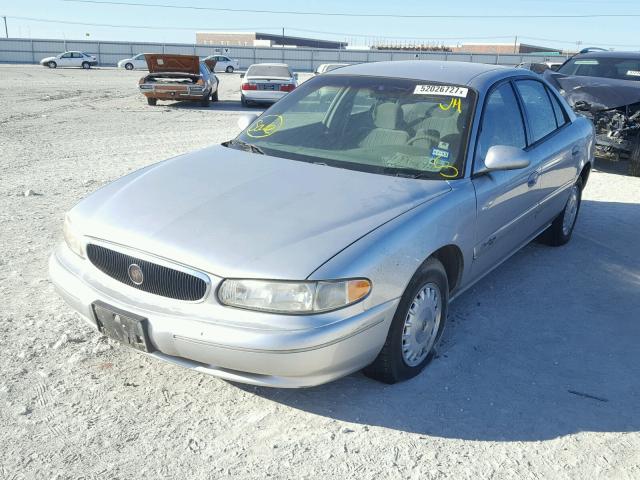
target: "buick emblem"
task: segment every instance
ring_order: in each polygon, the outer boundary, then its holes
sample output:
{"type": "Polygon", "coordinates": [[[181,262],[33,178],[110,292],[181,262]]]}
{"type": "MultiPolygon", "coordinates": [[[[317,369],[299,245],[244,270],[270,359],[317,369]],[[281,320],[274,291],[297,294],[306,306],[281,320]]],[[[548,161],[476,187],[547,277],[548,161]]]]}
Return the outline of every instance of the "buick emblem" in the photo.
{"type": "Polygon", "coordinates": [[[141,285],[144,280],[144,275],[139,265],[135,264],[131,264],[128,268],[128,275],[130,280],[136,285],[141,285]]]}

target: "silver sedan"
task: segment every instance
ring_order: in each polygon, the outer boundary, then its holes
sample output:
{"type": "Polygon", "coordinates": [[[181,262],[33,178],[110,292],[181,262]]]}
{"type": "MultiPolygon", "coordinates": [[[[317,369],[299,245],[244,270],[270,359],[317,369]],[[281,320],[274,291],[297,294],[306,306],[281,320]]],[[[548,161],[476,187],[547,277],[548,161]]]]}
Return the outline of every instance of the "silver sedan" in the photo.
{"type": "Polygon", "coordinates": [[[307,81],[260,116],[247,121],[247,126],[235,140],[143,168],[93,193],[68,212],[64,227],[65,241],[50,258],[50,275],[60,294],[95,329],[149,355],[225,379],[259,385],[287,387],[314,386],[362,369],[371,377],[390,383],[416,376],[433,358],[447,320],[448,303],[535,237],[557,247],[570,240],[593,159],[594,135],[590,122],[575,115],[561,97],[539,76],[524,70],[468,63],[415,61],[348,66],[307,81]]]}

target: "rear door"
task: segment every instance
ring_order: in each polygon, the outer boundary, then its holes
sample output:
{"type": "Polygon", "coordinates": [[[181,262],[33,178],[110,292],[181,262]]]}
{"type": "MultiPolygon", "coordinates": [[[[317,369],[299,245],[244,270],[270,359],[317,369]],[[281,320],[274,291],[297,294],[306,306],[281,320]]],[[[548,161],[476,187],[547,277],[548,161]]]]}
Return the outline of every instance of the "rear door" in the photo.
{"type": "MultiPolygon", "coordinates": [[[[477,197],[477,222],[472,275],[477,278],[494,267],[529,240],[536,232],[538,228],[535,220],[536,208],[540,198],[540,192],[538,182],[540,164],[533,160],[527,168],[507,171],[495,171],[478,175],[472,178],[477,197]]],[[[484,104],[474,161],[474,173],[484,169],[484,160],[490,147],[496,145],[506,145],[523,149],[527,148],[527,136],[526,121],[514,87],[510,81],[502,81],[494,86],[488,94],[484,104]]]]}
{"type": "Polygon", "coordinates": [[[71,61],[70,65],[76,67],[80,67],[85,60],[88,60],[79,52],[72,52],[71,61]]]}
{"type": "Polygon", "coordinates": [[[544,223],[550,223],[563,209],[568,197],[570,188],[573,184],[578,173],[579,155],[584,151],[579,142],[579,137],[572,132],[572,126],[564,109],[551,90],[540,81],[532,79],[515,81],[515,84],[523,103],[533,144],[529,147],[530,153],[540,164],[540,177],[539,182],[541,194],[540,204],[537,213],[538,221],[544,223]]]}

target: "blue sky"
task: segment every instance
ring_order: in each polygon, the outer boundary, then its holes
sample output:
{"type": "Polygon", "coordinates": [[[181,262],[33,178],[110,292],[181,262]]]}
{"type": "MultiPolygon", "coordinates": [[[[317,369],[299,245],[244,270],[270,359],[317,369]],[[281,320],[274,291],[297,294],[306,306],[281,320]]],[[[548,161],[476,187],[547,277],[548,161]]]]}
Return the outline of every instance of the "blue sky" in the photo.
{"type": "MultiPolygon", "coordinates": [[[[640,50],[639,17],[564,19],[469,19],[371,18],[303,16],[280,14],[221,12],[75,3],[61,0],[0,0],[0,15],[8,16],[9,37],[18,37],[150,41],[191,43],[195,41],[195,32],[203,30],[237,30],[279,32],[283,26],[289,35],[345,40],[352,44],[371,43],[375,38],[386,37],[392,42],[411,42],[426,39],[445,44],[468,43],[513,43],[516,34],[525,43],[575,50],[576,45],[613,47],[617,50],[640,50]],[[74,22],[158,27],[154,29],[104,27],[49,23],[15,18],[23,17],[74,22]]],[[[587,14],[596,13],[640,15],[640,0],[489,0],[485,1],[457,0],[450,2],[418,0],[381,1],[307,0],[303,2],[226,1],[208,2],[200,0],[128,0],[135,3],[155,3],[226,8],[285,10],[412,15],[486,14],[587,14]]]]}

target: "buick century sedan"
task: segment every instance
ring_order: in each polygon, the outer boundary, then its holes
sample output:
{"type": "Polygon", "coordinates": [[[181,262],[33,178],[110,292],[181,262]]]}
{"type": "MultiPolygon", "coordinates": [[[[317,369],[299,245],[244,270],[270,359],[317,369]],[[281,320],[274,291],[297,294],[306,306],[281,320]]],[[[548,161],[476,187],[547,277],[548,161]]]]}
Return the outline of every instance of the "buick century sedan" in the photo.
{"type": "Polygon", "coordinates": [[[304,83],[258,117],[246,119],[243,131],[231,141],[151,165],[101,188],[75,206],[65,217],[64,240],[50,258],[50,276],[61,295],[95,329],[151,356],[229,380],[267,386],[300,387],[325,383],[359,370],[388,384],[416,376],[433,358],[444,329],[450,302],[534,238],[556,247],[570,241],[595,152],[593,127],[588,120],[576,116],[557,92],[540,77],[526,70],[468,63],[413,61],[354,65],[323,74],[304,83]]]}

